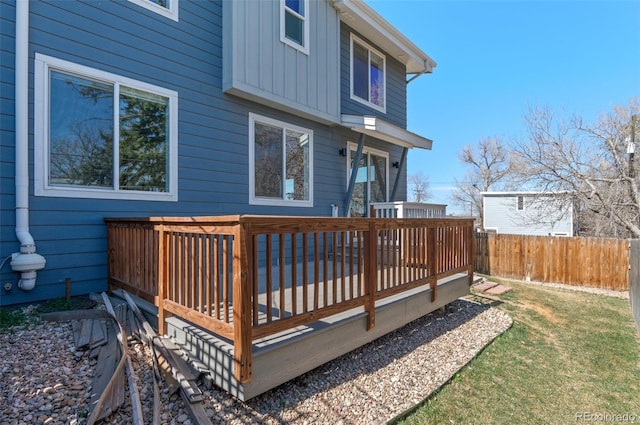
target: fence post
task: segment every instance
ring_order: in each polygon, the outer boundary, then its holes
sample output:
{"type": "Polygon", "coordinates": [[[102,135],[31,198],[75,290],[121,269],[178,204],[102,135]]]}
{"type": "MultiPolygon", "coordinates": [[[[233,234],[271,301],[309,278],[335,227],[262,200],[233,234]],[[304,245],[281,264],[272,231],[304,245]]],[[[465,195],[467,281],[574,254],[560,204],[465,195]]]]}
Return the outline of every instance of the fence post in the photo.
{"type": "Polygon", "coordinates": [[[249,256],[252,252],[250,231],[246,230],[250,227],[241,217],[234,230],[233,257],[233,315],[234,337],[234,376],[240,383],[246,383],[251,380],[252,370],[252,312],[251,295],[253,291],[251,286],[253,282],[249,277],[249,256]]]}
{"type": "Polygon", "coordinates": [[[466,226],[467,231],[465,241],[467,248],[467,256],[469,279],[469,285],[472,286],[474,278],[475,260],[475,234],[473,222],[472,220],[469,225],[466,226]]]}
{"type": "Polygon", "coordinates": [[[369,230],[364,235],[364,256],[365,266],[364,270],[365,278],[365,284],[367,296],[366,301],[365,310],[368,314],[367,331],[375,327],[375,305],[377,285],[377,258],[378,252],[377,239],[377,227],[374,219],[369,217],[369,230]]]}
{"type": "Polygon", "coordinates": [[[630,305],[638,333],[640,334],[640,239],[630,239],[629,260],[629,275],[628,280],[630,300],[630,305]]]}

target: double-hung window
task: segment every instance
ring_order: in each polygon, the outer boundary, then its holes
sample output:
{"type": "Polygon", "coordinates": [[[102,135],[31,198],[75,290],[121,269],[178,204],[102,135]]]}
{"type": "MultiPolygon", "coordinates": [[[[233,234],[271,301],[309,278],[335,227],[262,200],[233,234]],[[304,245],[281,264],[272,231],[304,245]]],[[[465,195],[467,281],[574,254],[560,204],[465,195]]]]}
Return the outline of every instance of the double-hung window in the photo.
{"type": "Polygon", "coordinates": [[[36,53],[35,84],[35,194],[41,196],[57,196],[113,199],[158,200],[177,201],[177,92],[36,53]]]}
{"type": "Polygon", "coordinates": [[[386,108],[386,71],[385,56],[380,53],[352,34],[351,37],[351,98],[380,111],[385,112],[386,108]]]}
{"type": "Polygon", "coordinates": [[[281,4],[281,41],[297,49],[306,54],[309,54],[309,23],[308,14],[309,4],[308,0],[280,0],[281,4]]]}
{"type": "Polygon", "coordinates": [[[250,150],[249,154],[250,172],[250,204],[263,205],[279,205],[309,207],[313,206],[313,131],[254,114],[249,114],[249,124],[250,150]]]}

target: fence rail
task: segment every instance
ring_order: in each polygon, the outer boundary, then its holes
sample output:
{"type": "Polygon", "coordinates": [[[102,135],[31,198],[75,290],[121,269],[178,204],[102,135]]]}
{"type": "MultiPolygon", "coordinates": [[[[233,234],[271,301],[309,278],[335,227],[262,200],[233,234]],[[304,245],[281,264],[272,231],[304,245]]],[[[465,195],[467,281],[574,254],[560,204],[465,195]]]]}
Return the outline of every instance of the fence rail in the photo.
{"type": "Polygon", "coordinates": [[[629,250],[629,240],[598,238],[541,236],[476,233],[475,268],[477,272],[490,275],[524,280],[561,283],[577,286],[584,286],[616,290],[628,290],[629,250]]]}
{"type": "Polygon", "coordinates": [[[421,286],[430,286],[432,301],[437,298],[437,280],[456,273],[473,274],[473,222],[469,219],[450,219],[336,218],[261,216],[226,216],[222,217],[201,217],[106,219],[108,230],[109,280],[111,286],[127,289],[158,305],[159,332],[164,333],[165,318],[176,315],[234,341],[235,375],[240,382],[250,381],[252,340],[283,331],[358,307],[367,312],[369,329],[375,326],[375,301],[421,286]]]}

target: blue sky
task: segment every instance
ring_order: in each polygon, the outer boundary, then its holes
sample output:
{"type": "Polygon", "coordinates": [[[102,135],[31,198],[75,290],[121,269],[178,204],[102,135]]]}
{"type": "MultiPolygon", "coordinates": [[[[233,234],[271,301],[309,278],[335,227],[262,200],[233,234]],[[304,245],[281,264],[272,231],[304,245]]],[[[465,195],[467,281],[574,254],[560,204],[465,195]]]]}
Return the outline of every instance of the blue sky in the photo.
{"type": "Polygon", "coordinates": [[[487,137],[498,136],[506,140],[524,135],[523,116],[528,107],[543,106],[558,112],[581,115],[586,121],[595,121],[600,113],[607,112],[615,105],[628,103],[631,97],[640,97],[640,1],[491,1],[366,0],[372,7],[438,63],[434,73],[422,76],[408,85],[408,129],[435,141],[431,151],[413,149],[408,155],[408,173],[420,171],[429,178],[433,202],[450,204],[449,212],[457,210],[449,198],[455,180],[463,177],[466,169],[456,157],[465,144],[474,144],[487,137]]]}

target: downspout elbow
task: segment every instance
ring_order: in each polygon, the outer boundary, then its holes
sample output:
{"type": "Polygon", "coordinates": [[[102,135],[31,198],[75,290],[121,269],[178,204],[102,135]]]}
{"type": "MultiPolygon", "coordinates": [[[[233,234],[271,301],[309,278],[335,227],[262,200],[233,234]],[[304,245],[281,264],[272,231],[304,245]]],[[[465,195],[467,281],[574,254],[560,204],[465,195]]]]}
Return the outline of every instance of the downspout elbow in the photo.
{"type": "MultiPolygon", "coordinates": [[[[35,253],[36,249],[34,239],[29,231],[28,227],[24,226],[16,225],[15,232],[16,236],[20,243],[20,254],[30,254],[35,253]]],[[[20,215],[19,210],[18,210],[16,216],[20,215]]]]}

